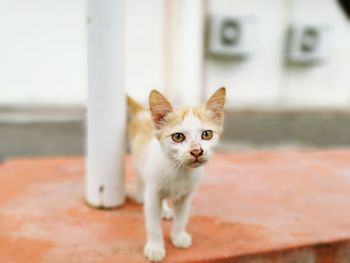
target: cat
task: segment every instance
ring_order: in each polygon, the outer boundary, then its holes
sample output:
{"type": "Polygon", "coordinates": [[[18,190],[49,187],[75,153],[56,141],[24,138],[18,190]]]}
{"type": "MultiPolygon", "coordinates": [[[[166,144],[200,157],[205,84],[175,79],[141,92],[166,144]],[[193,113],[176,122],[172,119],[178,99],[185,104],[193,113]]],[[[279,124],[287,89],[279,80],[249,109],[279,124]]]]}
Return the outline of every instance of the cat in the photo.
{"type": "Polygon", "coordinates": [[[174,219],[170,235],[172,244],[178,248],[189,248],[192,243],[192,237],[185,229],[188,221],[192,194],[202,174],[203,166],[210,158],[222,132],[225,98],[225,88],[220,88],[212,95],[206,103],[197,107],[186,107],[175,109],[165,97],[157,90],[150,91],[149,100],[149,111],[131,98],[127,97],[129,117],[128,127],[130,140],[131,151],[133,155],[138,178],[136,192],[130,193],[131,198],[140,203],[144,203],[144,208],[147,240],[144,250],[144,255],[149,261],[158,262],[165,258],[166,254],[161,225],[161,219],[174,219]],[[174,211],[167,205],[167,200],[172,200],[174,211]]]}

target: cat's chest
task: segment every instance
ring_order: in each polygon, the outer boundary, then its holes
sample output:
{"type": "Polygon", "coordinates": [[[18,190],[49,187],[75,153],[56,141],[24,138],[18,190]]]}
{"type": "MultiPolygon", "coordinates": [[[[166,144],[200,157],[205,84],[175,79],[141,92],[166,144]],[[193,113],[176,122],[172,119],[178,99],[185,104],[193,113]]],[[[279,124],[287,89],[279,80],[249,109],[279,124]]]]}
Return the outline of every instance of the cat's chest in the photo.
{"type": "Polygon", "coordinates": [[[160,189],[159,189],[162,196],[162,198],[166,198],[176,200],[188,195],[193,191],[198,182],[200,176],[200,172],[199,171],[197,172],[180,174],[176,174],[168,175],[168,177],[161,181],[160,189]]]}

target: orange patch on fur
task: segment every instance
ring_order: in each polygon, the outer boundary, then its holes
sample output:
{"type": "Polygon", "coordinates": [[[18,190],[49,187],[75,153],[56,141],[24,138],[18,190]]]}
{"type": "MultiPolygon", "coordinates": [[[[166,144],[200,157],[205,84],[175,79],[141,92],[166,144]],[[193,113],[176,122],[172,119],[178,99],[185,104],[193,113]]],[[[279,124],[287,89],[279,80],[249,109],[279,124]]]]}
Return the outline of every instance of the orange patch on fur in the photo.
{"type": "Polygon", "coordinates": [[[180,123],[185,119],[187,115],[191,113],[196,117],[203,122],[211,122],[211,115],[209,111],[202,106],[198,107],[185,107],[174,110],[165,120],[165,124],[169,126],[174,126],[180,123]]]}
{"type": "Polygon", "coordinates": [[[148,111],[141,105],[128,96],[127,99],[128,110],[129,114],[128,131],[130,137],[131,145],[131,149],[133,153],[137,153],[141,151],[145,144],[146,144],[152,139],[153,135],[153,127],[149,111],[148,111]]]}
{"type": "Polygon", "coordinates": [[[129,135],[131,139],[131,149],[133,153],[137,153],[141,151],[144,145],[150,141],[152,139],[153,135],[153,129],[151,119],[145,119],[143,120],[138,118],[134,118],[136,119],[131,120],[128,125],[129,135]]]}

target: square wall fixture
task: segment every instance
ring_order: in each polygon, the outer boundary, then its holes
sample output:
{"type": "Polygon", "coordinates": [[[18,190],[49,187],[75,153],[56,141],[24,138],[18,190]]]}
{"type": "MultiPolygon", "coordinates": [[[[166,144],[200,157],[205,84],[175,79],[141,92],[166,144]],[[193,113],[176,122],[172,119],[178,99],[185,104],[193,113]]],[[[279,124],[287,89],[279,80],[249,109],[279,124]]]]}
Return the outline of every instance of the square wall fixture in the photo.
{"type": "Polygon", "coordinates": [[[327,60],[329,54],[330,42],[330,27],[326,25],[294,25],[289,28],[287,38],[287,48],[286,59],[289,64],[304,65],[313,65],[327,60]]]}
{"type": "Polygon", "coordinates": [[[209,22],[209,35],[208,33],[209,40],[208,53],[214,56],[228,58],[235,58],[244,59],[251,55],[253,50],[254,37],[253,32],[254,19],[250,16],[244,17],[239,17],[224,15],[211,15],[209,22]]]}

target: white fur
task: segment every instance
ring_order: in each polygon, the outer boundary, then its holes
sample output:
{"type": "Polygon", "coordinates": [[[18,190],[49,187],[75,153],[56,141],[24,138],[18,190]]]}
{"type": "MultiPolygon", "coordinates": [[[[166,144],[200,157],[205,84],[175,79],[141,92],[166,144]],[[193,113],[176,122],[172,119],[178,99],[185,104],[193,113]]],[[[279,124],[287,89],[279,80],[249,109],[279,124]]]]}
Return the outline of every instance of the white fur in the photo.
{"type": "Polygon", "coordinates": [[[216,144],[218,140],[218,134],[214,133],[212,140],[205,140],[201,139],[201,135],[204,130],[215,130],[209,124],[205,124],[191,113],[184,118],[183,122],[174,127],[164,129],[165,138],[159,140],[154,138],[146,145],[144,150],[136,158],[136,165],[139,176],[138,189],[138,196],[136,197],[140,202],[144,201],[144,206],[147,236],[147,243],[144,249],[145,256],[151,261],[160,261],[164,258],[166,253],[164,245],[161,223],[161,217],[169,219],[174,216],[174,220],[171,232],[171,239],[174,246],[180,248],[186,248],[192,245],[192,238],[186,231],[186,227],[189,215],[191,199],[192,194],[199,180],[202,173],[202,166],[198,164],[191,164],[195,159],[190,153],[192,149],[200,147],[203,149],[203,164],[209,159],[212,154],[212,149],[216,144]],[[176,132],[182,132],[187,138],[181,143],[174,143],[170,135],[176,132]],[[174,211],[169,208],[165,200],[173,201],[174,211]]]}

